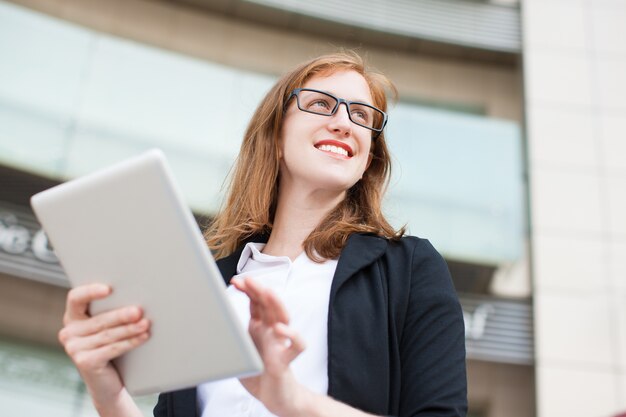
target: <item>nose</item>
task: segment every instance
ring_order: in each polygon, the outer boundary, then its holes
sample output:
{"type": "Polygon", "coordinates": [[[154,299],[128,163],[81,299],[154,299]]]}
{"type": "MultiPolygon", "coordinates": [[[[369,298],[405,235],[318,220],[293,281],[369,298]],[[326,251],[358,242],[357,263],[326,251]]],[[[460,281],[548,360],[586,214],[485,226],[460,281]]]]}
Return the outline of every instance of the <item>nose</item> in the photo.
{"type": "Polygon", "coordinates": [[[328,126],[333,132],[337,132],[343,134],[341,135],[347,136],[351,131],[352,127],[352,123],[349,117],[347,103],[340,103],[334,115],[330,116],[330,121],[328,126]]]}

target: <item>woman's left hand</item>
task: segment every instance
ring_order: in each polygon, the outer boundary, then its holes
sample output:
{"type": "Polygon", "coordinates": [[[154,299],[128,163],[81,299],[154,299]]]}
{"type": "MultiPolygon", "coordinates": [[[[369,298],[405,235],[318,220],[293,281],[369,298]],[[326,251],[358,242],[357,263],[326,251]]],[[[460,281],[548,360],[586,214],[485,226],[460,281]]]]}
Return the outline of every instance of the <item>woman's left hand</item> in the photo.
{"type": "Polygon", "coordinates": [[[305,348],[304,342],[294,330],[288,326],[289,320],[287,312],[283,304],[271,290],[264,288],[250,278],[243,279],[233,279],[231,283],[250,298],[250,313],[249,332],[264,363],[264,372],[257,376],[239,379],[244,387],[255,397],[262,402],[269,411],[280,416],[297,414],[298,404],[302,402],[307,390],[296,381],[289,365],[305,348]]]}

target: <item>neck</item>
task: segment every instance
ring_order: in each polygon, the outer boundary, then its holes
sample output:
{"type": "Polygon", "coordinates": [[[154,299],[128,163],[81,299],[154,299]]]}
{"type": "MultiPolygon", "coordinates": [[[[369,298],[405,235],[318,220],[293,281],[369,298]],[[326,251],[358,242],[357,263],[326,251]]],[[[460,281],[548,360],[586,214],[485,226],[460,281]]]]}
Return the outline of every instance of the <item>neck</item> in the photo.
{"type": "Polygon", "coordinates": [[[345,198],[345,192],[313,191],[295,187],[280,187],[279,191],[277,205],[271,234],[263,252],[275,256],[287,256],[293,260],[303,251],[303,242],[333,208],[345,198]]]}

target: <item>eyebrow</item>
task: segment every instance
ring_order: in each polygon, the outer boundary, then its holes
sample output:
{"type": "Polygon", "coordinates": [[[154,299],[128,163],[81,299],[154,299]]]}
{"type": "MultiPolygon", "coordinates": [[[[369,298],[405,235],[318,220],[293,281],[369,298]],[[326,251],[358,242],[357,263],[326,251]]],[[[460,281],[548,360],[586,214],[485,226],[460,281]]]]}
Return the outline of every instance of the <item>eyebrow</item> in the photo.
{"type": "MultiPolygon", "coordinates": [[[[334,96],[340,98],[342,98],[347,101],[351,102],[367,104],[371,106],[376,107],[374,104],[367,100],[363,99],[346,99],[342,97],[340,97],[335,93],[322,89],[316,89],[318,90],[334,96]]],[[[302,87],[305,88],[315,89],[316,88],[308,87],[302,87]]]]}

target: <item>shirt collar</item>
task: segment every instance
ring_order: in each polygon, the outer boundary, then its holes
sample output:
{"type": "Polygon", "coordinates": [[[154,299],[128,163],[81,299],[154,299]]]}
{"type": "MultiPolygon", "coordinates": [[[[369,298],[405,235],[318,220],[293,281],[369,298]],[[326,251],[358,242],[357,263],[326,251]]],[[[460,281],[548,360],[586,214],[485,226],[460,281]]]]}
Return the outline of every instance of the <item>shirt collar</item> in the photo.
{"type": "Polygon", "coordinates": [[[248,242],[244,247],[237,264],[236,273],[240,274],[250,258],[256,259],[258,257],[256,254],[262,255],[260,251],[264,248],[265,244],[266,243],[248,242]]]}

